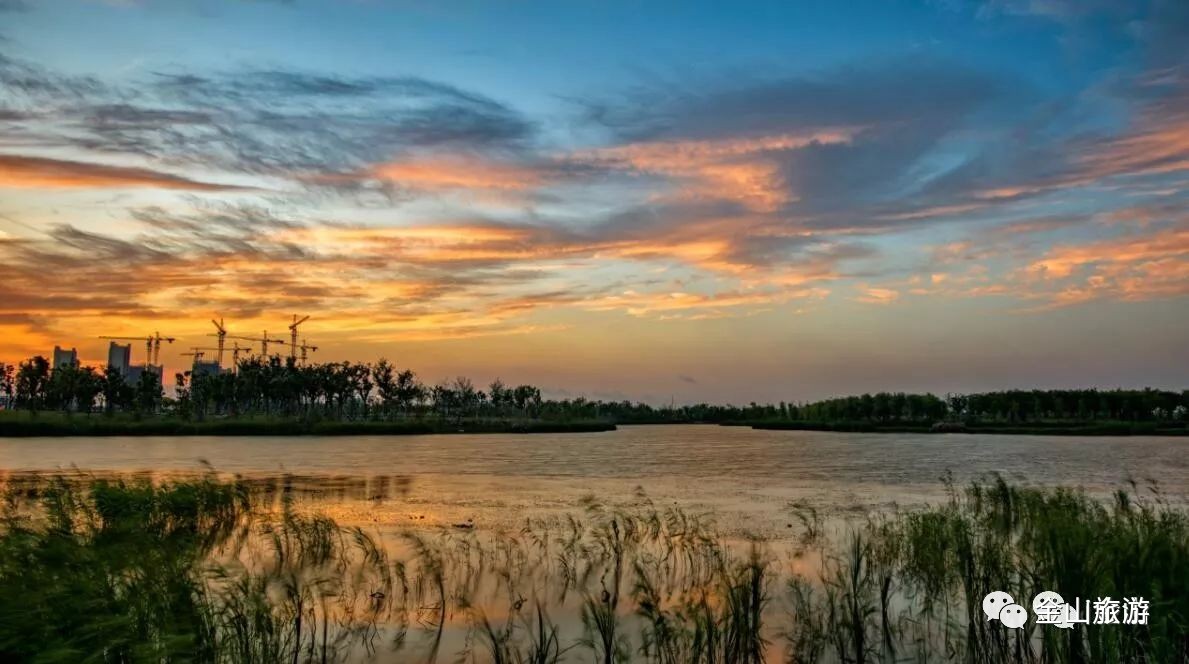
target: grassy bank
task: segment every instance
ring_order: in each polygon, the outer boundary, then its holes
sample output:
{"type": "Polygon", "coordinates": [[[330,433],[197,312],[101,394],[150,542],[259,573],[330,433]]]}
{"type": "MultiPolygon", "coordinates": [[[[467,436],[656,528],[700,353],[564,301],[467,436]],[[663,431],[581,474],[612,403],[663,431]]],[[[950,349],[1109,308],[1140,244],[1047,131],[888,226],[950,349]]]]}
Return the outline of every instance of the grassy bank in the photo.
{"type": "Polygon", "coordinates": [[[59,413],[42,413],[35,415],[23,412],[0,413],[0,437],[93,436],[185,436],[366,435],[411,435],[467,433],[572,433],[610,431],[616,429],[614,424],[592,420],[466,419],[457,422],[432,418],[389,421],[364,420],[350,421],[323,420],[319,421],[255,417],[210,419],[202,421],[185,420],[174,417],[145,417],[90,415],[66,415],[59,413]]]}
{"type": "Polygon", "coordinates": [[[12,488],[0,506],[0,660],[7,662],[96,661],[294,662],[379,661],[695,663],[946,661],[963,662],[1189,662],[1189,514],[1156,498],[1142,502],[1122,490],[1107,504],[1070,490],[1024,489],[997,482],[954,493],[947,503],[911,513],[871,515],[833,534],[809,508],[795,510],[801,526],[792,540],[728,542],[716,531],[712,518],[654,506],[641,493],[619,508],[590,499],[582,513],[562,520],[526,521],[519,532],[407,529],[394,540],[294,511],[285,481],[253,486],[210,479],[155,485],[139,482],[55,480],[12,488]],[[1023,604],[1041,589],[1080,599],[1143,597],[1151,603],[1145,625],[1078,625],[1066,630],[1033,622],[1015,631],[982,617],[981,598],[992,590],[1006,591],[1023,604]]]}
{"type": "Polygon", "coordinates": [[[726,426],[746,426],[757,429],[776,430],[795,430],[882,433],[965,433],[1035,435],[1125,436],[1134,435],[1189,436],[1189,429],[1182,423],[1101,421],[1069,422],[989,423],[883,423],[860,421],[833,421],[829,422],[777,420],[727,422],[726,426]]]}

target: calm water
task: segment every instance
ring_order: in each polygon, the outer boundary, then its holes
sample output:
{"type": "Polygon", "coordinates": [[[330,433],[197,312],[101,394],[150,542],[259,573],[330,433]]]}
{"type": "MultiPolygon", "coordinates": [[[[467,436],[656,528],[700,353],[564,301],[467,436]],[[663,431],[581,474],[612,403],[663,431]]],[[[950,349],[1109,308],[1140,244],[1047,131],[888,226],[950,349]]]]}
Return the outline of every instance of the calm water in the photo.
{"type": "Polygon", "coordinates": [[[256,476],[285,472],[315,477],[387,475],[400,478],[401,495],[393,501],[345,500],[335,507],[338,518],[357,522],[438,524],[473,519],[477,524],[497,528],[514,525],[529,513],[578,510],[584,497],[593,495],[606,502],[633,502],[645,495],[653,502],[715,512],[728,531],[774,534],[786,529],[790,503],[809,504],[829,515],[838,516],[939,501],[946,496],[942,478],[949,472],[960,485],[996,472],[1018,483],[1078,485],[1102,494],[1136,481],[1145,492],[1154,486],[1173,502],[1185,502],[1189,489],[1189,439],[1150,437],[1102,438],[959,435],[868,434],[752,430],[747,428],[706,426],[638,426],[597,434],[471,435],[401,437],[147,437],[0,439],[0,472],[70,469],[101,472],[151,471],[163,474],[201,470],[205,461],[221,472],[256,476]]]}

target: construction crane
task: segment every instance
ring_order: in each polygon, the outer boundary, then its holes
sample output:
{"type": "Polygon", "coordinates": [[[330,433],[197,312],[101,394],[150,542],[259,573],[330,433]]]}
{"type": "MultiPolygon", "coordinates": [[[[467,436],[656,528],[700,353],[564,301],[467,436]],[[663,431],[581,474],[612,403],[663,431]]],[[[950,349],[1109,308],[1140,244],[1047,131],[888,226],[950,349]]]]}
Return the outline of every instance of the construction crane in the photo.
{"type": "MultiPolygon", "coordinates": [[[[190,351],[221,351],[222,349],[215,347],[191,347],[190,351]]],[[[205,353],[198,353],[201,355],[205,355],[205,353]]]]}
{"type": "MultiPolygon", "coordinates": [[[[292,323],[287,326],[291,333],[290,348],[290,358],[295,361],[298,347],[298,326],[310,318],[308,315],[303,317],[299,320],[297,314],[294,314],[292,323]]],[[[304,359],[304,348],[303,350],[303,361],[304,359]]]]}
{"type": "Polygon", "coordinates": [[[241,347],[237,342],[234,342],[232,347],[233,363],[232,370],[237,373],[238,369],[238,365],[239,355],[241,351],[250,351],[250,347],[244,346],[241,347]]]}
{"type": "Polygon", "coordinates": [[[307,351],[311,351],[315,352],[318,350],[318,346],[308,345],[306,340],[303,338],[301,343],[295,347],[301,349],[301,353],[300,360],[303,365],[307,362],[307,351]]]}
{"type": "MultiPolygon", "coordinates": [[[[195,350],[215,350],[222,353],[226,350],[230,350],[232,354],[232,365],[227,369],[233,373],[237,372],[238,368],[240,353],[246,351],[251,351],[251,346],[240,346],[237,342],[233,342],[232,347],[221,349],[205,347],[193,349],[195,350]]],[[[223,370],[223,366],[220,362],[220,369],[223,370]]]]}
{"type": "Polygon", "coordinates": [[[287,342],[281,339],[269,338],[267,332],[268,331],[264,331],[262,337],[252,337],[233,335],[228,335],[227,338],[250,341],[261,344],[261,354],[266,357],[268,356],[268,344],[276,344],[283,345],[287,342]]]}
{"type": "MultiPolygon", "coordinates": [[[[206,355],[206,351],[222,351],[222,349],[214,347],[190,347],[193,352],[187,353],[182,353],[183,356],[193,356],[192,372],[197,375],[202,358],[206,355]]],[[[217,375],[222,372],[222,367],[220,363],[213,373],[217,375]]],[[[204,373],[212,373],[205,368],[204,367],[204,373]]]]}
{"type": "Polygon", "coordinates": [[[217,331],[214,336],[217,336],[217,361],[220,367],[222,366],[224,354],[225,340],[227,336],[227,333],[222,316],[218,321],[211,319],[212,324],[216,327],[217,331]]]}
{"type": "Polygon", "coordinates": [[[152,335],[145,337],[100,336],[101,339],[115,340],[144,341],[146,344],[146,365],[159,365],[160,346],[162,341],[172,344],[176,339],[172,337],[162,337],[158,331],[152,335]]]}
{"type": "Polygon", "coordinates": [[[181,356],[193,356],[193,364],[197,364],[205,354],[202,350],[192,352],[184,353],[180,353],[181,356]]]}

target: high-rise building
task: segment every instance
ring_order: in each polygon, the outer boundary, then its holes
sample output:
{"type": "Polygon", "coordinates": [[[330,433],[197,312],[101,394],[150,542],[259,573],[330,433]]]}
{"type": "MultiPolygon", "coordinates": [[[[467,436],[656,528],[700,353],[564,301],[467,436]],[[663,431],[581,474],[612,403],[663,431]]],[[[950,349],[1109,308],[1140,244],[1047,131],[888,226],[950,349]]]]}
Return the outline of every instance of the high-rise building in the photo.
{"type": "Polygon", "coordinates": [[[115,342],[111,342],[109,346],[108,359],[108,365],[119,371],[120,375],[127,376],[131,363],[131,344],[121,345],[115,342]]]}
{"type": "Polygon", "coordinates": [[[55,345],[53,353],[53,359],[52,368],[56,369],[68,366],[78,366],[78,357],[77,350],[73,348],[66,350],[55,345]]]}

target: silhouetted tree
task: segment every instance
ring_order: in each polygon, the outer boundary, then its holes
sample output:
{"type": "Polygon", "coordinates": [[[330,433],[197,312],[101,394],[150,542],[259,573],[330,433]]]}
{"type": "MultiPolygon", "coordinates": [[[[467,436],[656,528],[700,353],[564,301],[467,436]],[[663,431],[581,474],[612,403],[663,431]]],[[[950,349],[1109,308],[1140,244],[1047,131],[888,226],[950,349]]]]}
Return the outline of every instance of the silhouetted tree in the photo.
{"type": "Polygon", "coordinates": [[[141,372],[134,390],[134,405],[138,412],[153,413],[157,411],[163,398],[163,387],[159,376],[155,372],[147,370],[141,372]]]}
{"type": "Polygon", "coordinates": [[[411,370],[405,370],[398,373],[396,380],[396,389],[395,398],[402,411],[407,414],[410,409],[420,404],[426,397],[426,389],[417,379],[416,374],[411,370]]]}
{"type": "Polygon", "coordinates": [[[52,370],[46,385],[46,406],[67,411],[75,410],[90,413],[94,405],[95,400],[102,388],[102,380],[93,367],[68,364],[52,370]]]}
{"type": "MultiPolygon", "coordinates": [[[[705,404],[654,406],[640,402],[590,400],[585,398],[545,399],[538,387],[526,384],[510,387],[497,377],[484,392],[463,376],[427,389],[412,370],[399,370],[383,358],[373,365],[347,362],[299,365],[285,358],[245,358],[231,371],[182,373],[177,376],[175,411],[182,416],[261,414],[307,418],[406,417],[438,417],[460,423],[463,418],[487,416],[556,419],[605,419],[622,423],[732,422],[777,418],[810,422],[852,422],[929,424],[948,419],[976,422],[1035,422],[1079,419],[1183,422],[1189,415],[1189,391],[1133,390],[1012,390],[940,397],[927,393],[879,393],[833,398],[807,403],[748,404],[744,406],[705,404]]],[[[0,395],[12,406],[36,411],[47,407],[91,411],[97,395],[102,394],[106,411],[157,412],[163,401],[159,375],[145,371],[133,386],[112,366],[99,373],[92,368],[65,366],[56,370],[40,355],[13,366],[0,363],[0,395]]]]}
{"type": "Polygon", "coordinates": [[[512,398],[511,392],[498,377],[489,385],[488,394],[488,398],[492,409],[496,415],[502,415],[511,404],[512,398]]]}
{"type": "Polygon", "coordinates": [[[127,384],[124,377],[117,368],[109,365],[105,369],[100,379],[100,391],[103,397],[105,412],[110,414],[117,408],[126,408],[130,405],[132,389],[127,384]]]}
{"type": "Polygon", "coordinates": [[[380,399],[381,409],[385,414],[389,414],[396,402],[397,390],[395,371],[391,364],[386,359],[382,358],[371,369],[371,374],[380,399]]]}
{"type": "Polygon", "coordinates": [[[26,408],[32,412],[36,412],[45,406],[47,388],[50,372],[50,363],[44,356],[38,355],[21,363],[15,377],[15,396],[18,406],[26,408]]]}
{"type": "Polygon", "coordinates": [[[440,416],[444,418],[449,417],[458,410],[458,402],[456,393],[447,384],[440,384],[433,387],[430,394],[433,409],[440,416]]]}
{"type": "Polygon", "coordinates": [[[457,412],[457,419],[460,420],[465,416],[475,416],[482,401],[481,393],[477,392],[471,380],[465,377],[460,376],[455,379],[451,385],[451,389],[456,400],[457,412]]]}
{"type": "Polygon", "coordinates": [[[12,364],[0,363],[0,397],[3,397],[4,406],[7,408],[11,407],[14,398],[15,390],[15,368],[12,364]]]}

